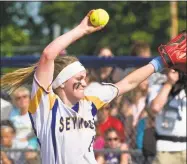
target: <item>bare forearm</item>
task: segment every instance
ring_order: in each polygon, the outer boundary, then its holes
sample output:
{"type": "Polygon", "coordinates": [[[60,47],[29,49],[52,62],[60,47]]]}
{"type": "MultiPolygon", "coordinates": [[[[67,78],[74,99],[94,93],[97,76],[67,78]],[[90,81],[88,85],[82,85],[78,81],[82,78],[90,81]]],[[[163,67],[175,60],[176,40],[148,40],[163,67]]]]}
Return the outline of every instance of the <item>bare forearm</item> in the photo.
{"type": "Polygon", "coordinates": [[[3,152],[1,152],[1,159],[3,164],[13,164],[13,161],[9,159],[5,153],[3,152]]]}
{"type": "Polygon", "coordinates": [[[11,160],[7,159],[3,159],[5,160],[2,160],[3,164],[13,164],[11,160]]]}
{"type": "Polygon", "coordinates": [[[152,64],[147,64],[147,65],[140,68],[134,71],[128,75],[122,80],[120,82],[116,83],[117,88],[118,86],[119,91],[119,95],[121,95],[135,88],[142,82],[146,79],[152,74],[154,73],[154,68],[152,64]]]}
{"type": "Polygon", "coordinates": [[[151,108],[153,111],[153,112],[157,113],[162,110],[164,106],[167,102],[169,94],[172,88],[172,85],[171,84],[167,82],[167,83],[164,84],[164,85],[156,97],[152,102],[151,104],[151,108]]]}
{"type": "Polygon", "coordinates": [[[55,59],[60,52],[65,49],[71,44],[85,35],[85,33],[83,29],[82,29],[78,26],[76,27],[70,31],[60,36],[53,41],[44,49],[43,54],[47,55],[47,57],[51,59],[55,59]]]}
{"type": "Polygon", "coordinates": [[[120,164],[128,164],[128,154],[124,154],[126,155],[120,155],[122,156],[121,159],[120,164]]]}

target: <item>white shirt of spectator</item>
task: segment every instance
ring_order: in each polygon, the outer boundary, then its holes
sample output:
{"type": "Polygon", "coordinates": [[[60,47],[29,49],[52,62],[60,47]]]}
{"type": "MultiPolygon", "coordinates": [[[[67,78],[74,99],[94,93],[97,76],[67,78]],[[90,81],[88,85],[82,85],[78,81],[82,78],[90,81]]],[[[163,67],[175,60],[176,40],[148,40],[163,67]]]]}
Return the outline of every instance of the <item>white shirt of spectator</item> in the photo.
{"type": "MultiPolygon", "coordinates": [[[[177,107],[179,110],[179,115],[180,115],[182,119],[180,120],[176,119],[175,124],[175,125],[172,131],[164,131],[163,128],[160,128],[161,125],[163,120],[163,111],[160,112],[156,117],[156,121],[155,126],[156,124],[156,130],[158,134],[162,135],[173,136],[177,136],[186,137],[187,133],[186,132],[186,104],[186,98],[185,91],[183,90],[181,90],[179,94],[174,97],[169,104],[170,105],[173,107],[177,107]]],[[[186,150],[186,142],[175,142],[163,140],[158,140],[157,143],[157,151],[181,151],[186,150]]],[[[161,86],[159,85],[155,85],[150,89],[152,90],[150,95],[149,96],[149,102],[151,102],[156,96],[159,92],[161,88],[161,86]]]]}
{"type": "MultiPolygon", "coordinates": [[[[12,118],[12,121],[16,129],[16,139],[19,140],[25,138],[27,138],[32,132],[33,131],[32,126],[28,113],[24,114],[26,115],[19,115],[12,118]]],[[[28,141],[22,141],[24,142],[20,142],[20,148],[24,148],[28,146],[28,141]]]]}
{"type": "Polygon", "coordinates": [[[36,131],[37,136],[41,144],[41,149],[42,163],[45,164],[95,164],[97,163],[94,156],[93,147],[93,140],[96,133],[95,131],[94,118],[98,109],[99,109],[104,105],[112,100],[117,96],[118,90],[116,87],[110,84],[105,84],[97,87],[89,88],[85,90],[85,97],[79,101],[77,111],[65,105],[58,96],[53,93],[51,85],[47,91],[42,88],[35,75],[32,87],[31,97],[31,101],[29,109],[30,115],[31,120],[36,131]],[[58,102],[57,109],[56,107],[56,111],[54,107],[55,102],[58,102]],[[80,123],[81,118],[83,120],[83,124],[80,123]],[[81,126],[78,125],[81,124],[81,126]]]}
{"type": "Polygon", "coordinates": [[[1,120],[5,120],[9,119],[9,116],[13,107],[12,104],[5,100],[1,98],[1,103],[0,101],[1,105],[1,120]]]}

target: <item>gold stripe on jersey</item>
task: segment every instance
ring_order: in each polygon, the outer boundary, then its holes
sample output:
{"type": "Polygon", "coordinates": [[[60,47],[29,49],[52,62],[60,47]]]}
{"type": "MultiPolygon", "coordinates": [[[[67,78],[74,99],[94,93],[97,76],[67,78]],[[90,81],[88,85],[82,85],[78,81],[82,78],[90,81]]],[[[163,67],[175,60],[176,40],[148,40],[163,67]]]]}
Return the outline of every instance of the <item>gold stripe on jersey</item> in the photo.
{"type": "Polygon", "coordinates": [[[106,103],[99,99],[98,97],[94,96],[85,96],[85,98],[84,99],[88,101],[92,101],[98,110],[103,106],[106,104],[106,103]]]}
{"type": "Polygon", "coordinates": [[[56,99],[56,95],[51,93],[49,94],[48,95],[49,101],[50,111],[53,107],[56,99]]]}
{"type": "Polygon", "coordinates": [[[42,88],[38,88],[38,89],[35,95],[31,100],[29,106],[29,112],[33,114],[35,113],[40,103],[41,98],[43,93],[43,89],[42,88]]]}

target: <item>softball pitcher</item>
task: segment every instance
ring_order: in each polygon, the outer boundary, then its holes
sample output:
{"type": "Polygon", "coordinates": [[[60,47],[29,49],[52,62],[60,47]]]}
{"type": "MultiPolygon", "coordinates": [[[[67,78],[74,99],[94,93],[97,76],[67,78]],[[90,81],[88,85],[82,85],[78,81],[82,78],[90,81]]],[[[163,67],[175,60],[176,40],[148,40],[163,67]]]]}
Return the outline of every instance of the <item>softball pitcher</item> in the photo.
{"type": "Polygon", "coordinates": [[[31,67],[20,69],[14,72],[9,73],[2,77],[1,82],[2,88],[10,89],[10,91],[24,84],[32,84],[31,101],[29,109],[29,113],[31,121],[40,145],[42,164],[96,164],[92,144],[94,140],[95,130],[94,121],[94,117],[99,109],[104,105],[112,100],[117,96],[121,95],[131,90],[136,87],[153,73],[163,69],[164,65],[160,57],[155,58],[148,64],[138,69],[127,76],[122,80],[115,84],[103,84],[99,87],[86,89],[87,84],[85,80],[86,76],[86,71],[83,65],[75,57],[69,56],[57,56],[60,52],[68,47],[72,43],[86,35],[102,29],[104,27],[95,27],[90,24],[89,17],[92,11],[91,10],[77,27],[57,38],[48,45],[44,50],[38,63],[31,67]]]}

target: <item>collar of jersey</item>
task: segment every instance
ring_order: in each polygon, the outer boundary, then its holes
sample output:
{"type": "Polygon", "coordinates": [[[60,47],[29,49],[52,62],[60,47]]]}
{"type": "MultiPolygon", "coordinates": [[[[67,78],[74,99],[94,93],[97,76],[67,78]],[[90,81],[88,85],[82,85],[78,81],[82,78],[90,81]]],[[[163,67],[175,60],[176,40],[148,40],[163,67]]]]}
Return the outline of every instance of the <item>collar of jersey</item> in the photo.
{"type": "Polygon", "coordinates": [[[59,102],[60,100],[62,104],[69,110],[74,112],[74,114],[75,112],[77,116],[77,114],[80,115],[78,114],[79,110],[79,102],[78,102],[74,105],[71,107],[67,105],[64,103],[63,102],[58,96],[59,102]]]}
{"type": "Polygon", "coordinates": [[[74,106],[70,107],[62,102],[65,107],[69,110],[74,112],[74,113],[78,114],[79,110],[79,102],[77,102],[74,106]]]}

